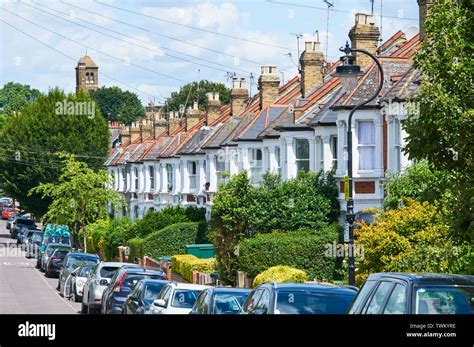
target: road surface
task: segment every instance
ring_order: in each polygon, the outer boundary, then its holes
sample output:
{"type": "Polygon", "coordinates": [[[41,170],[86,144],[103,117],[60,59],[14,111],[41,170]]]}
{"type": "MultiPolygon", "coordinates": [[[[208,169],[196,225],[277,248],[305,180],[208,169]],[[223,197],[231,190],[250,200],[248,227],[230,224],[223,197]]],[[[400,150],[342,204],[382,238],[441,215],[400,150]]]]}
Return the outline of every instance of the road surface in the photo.
{"type": "Polygon", "coordinates": [[[62,298],[56,289],[58,278],[46,278],[43,273],[35,268],[36,259],[29,259],[25,258],[24,253],[16,249],[10,247],[16,245],[16,241],[10,238],[9,230],[6,229],[6,222],[2,220],[0,223],[0,314],[76,314],[80,312],[80,304],[73,301],[62,298]]]}

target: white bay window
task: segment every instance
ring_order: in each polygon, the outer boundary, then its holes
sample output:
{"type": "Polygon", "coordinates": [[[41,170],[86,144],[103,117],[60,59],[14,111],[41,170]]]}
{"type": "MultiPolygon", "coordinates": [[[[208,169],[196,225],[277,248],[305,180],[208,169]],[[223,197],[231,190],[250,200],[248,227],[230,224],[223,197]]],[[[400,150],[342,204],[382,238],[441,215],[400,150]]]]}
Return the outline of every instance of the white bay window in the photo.
{"type": "Polygon", "coordinates": [[[375,170],[375,126],[373,121],[358,121],[358,144],[359,164],[358,166],[359,170],[375,170]]]}

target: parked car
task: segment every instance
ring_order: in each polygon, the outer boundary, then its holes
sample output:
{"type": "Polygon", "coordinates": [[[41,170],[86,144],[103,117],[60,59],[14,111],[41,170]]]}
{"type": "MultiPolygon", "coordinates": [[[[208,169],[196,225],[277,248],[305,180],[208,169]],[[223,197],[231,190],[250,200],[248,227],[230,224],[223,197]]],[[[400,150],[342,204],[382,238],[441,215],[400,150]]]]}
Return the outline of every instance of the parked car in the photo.
{"type": "Polygon", "coordinates": [[[164,287],[156,299],[145,314],[189,314],[191,311],[200,293],[209,287],[208,286],[183,283],[171,282],[164,287]]]}
{"type": "Polygon", "coordinates": [[[151,279],[167,279],[165,273],[160,270],[147,270],[139,268],[120,268],[114,275],[106,289],[103,291],[102,299],[101,314],[121,314],[123,306],[127,297],[131,292],[136,283],[141,280],[146,278],[151,279]]]}
{"type": "Polygon", "coordinates": [[[43,239],[43,235],[42,231],[32,230],[27,235],[25,244],[26,258],[30,258],[35,257],[38,251],[39,246],[40,246],[43,239]],[[31,237],[28,236],[31,235],[31,237]]]}
{"type": "Polygon", "coordinates": [[[59,243],[50,243],[46,248],[44,253],[43,253],[41,262],[41,266],[40,270],[43,271],[47,270],[46,269],[46,265],[48,264],[49,257],[50,258],[56,249],[68,250],[69,252],[73,249],[68,245],[63,244],[59,243]]]}
{"type": "Polygon", "coordinates": [[[96,266],[96,264],[85,264],[73,270],[70,277],[71,281],[70,288],[75,302],[82,302],[83,292],[84,285],[93,270],[96,266]]]}
{"type": "Polygon", "coordinates": [[[10,230],[11,237],[12,239],[16,239],[19,232],[23,227],[30,228],[34,228],[36,227],[35,223],[32,219],[21,217],[17,217],[13,223],[10,230]]]}
{"type": "Polygon", "coordinates": [[[42,242],[38,249],[37,258],[37,262],[36,267],[40,269],[43,267],[42,261],[44,254],[46,248],[49,243],[58,243],[67,245],[71,247],[70,234],[67,226],[61,225],[47,224],[45,227],[42,242]]]}
{"type": "Polygon", "coordinates": [[[254,289],[248,296],[240,314],[346,314],[353,300],[357,293],[356,289],[352,287],[348,288],[333,285],[306,283],[302,284],[288,283],[284,283],[278,284],[274,282],[269,282],[261,285],[254,289]]]}
{"type": "Polygon", "coordinates": [[[70,252],[66,257],[63,265],[60,270],[57,289],[58,289],[60,293],[67,297],[71,294],[71,279],[69,278],[72,272],[77,268],[84,264],[88,264],[95,265],[99,263],[100,259],[98,255],[92,254],[70,252]],[[69,283],[66,283],[68,280],[69,279],[69,283]],[[68,286],[65,285],[68,284],[68,286]]]}
{"type": "Polygon", "coordinates": [[[30,236],[35,232],[42,232],[41,229],[35,228],[37,227],[32,228],[28,227],[22,227],[22,228],[18,234],[17,237],[17,244],[25,244],[26,242],[27,236],[30,235],[30,236]]]}
{"type": "Polygon", "coordinates": [[[17,213],[17,211],[13,208],[4,208],[2,211],[2,220],[7,220],[14,215],[18,214],[17,213]]]}
{"type": "Polygon", "coordinates": [[[198,297],[190,313],[193,314],[238,314],[241,310],[244,303],[248,295],[252,291],[249,289],[227,288],[215,287],[211,287],[202,291],[198,297]]]}
{"type": "Polygon", "coordinates": [[[431,274],[387,273],[376,273],[369,276],[353,303],[349,311],[350,314],[474,314],[474,276],[462,275],[431,274]]]}
{"type": "Polygon", "coordinates": [[[170,282],[166,280],[159,280],[143,279],[138,282],[135,286],[132,291],[128,296],[123,306],[122,314],[144,314],[148,310],[150,306],[156,298],[165,285],[170,282]]]}
{"type": "Polygon", "coordinates": [[[14,214],[9,218],[8,219],[6,223],[6,229],[11,230],[12,225],[15,220],[17,217],[18,216],[14,214]]]}
{"type": "Polygon", "coordinates": [[[71,249],[67,248],[59,247],[60,248],[56,248],[46,262],[45,269],[45,276],[48,277],[59,275],[60,271],[60,270],[63,266],[66,256],[70,253],[71,249]]]}
{"type": "Polygon", "coordinates": [[[126,264],[121,262],[101,262],[95,267],[84,285],[83,292],[83,297],[81,307],[81,312],[90,314],[97,313],[100,311],[102,303],[102,296],[104,291],[107,287],[111,279],[120,268],[126,264]]]}

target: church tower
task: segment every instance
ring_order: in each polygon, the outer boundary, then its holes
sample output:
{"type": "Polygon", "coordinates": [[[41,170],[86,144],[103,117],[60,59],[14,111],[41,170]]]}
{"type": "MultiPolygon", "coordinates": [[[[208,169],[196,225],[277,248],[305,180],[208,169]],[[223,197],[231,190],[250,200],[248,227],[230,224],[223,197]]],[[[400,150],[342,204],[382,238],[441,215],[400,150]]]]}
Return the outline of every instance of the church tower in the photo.
{"type": "Polygon", "coordinates": [[[78,63],[76,67],[76,93],[80,90],[86,91],[95,90],[98,88],[98,66],[87,54],[79,59],[78,63]]]}

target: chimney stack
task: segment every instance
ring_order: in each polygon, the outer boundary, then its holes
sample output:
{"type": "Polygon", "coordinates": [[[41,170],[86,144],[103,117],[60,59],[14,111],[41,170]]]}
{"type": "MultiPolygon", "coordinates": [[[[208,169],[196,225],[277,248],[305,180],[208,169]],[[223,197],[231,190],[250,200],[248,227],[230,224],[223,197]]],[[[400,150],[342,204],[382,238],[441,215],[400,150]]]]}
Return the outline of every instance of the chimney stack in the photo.
{"type": "MultiPolygon", "coordinates": [[[[349,35],[351,42],[352,48],[364,49],[375,55],[377,52],[380,34],[379,28],[375,25],[373,17],[371,14],[357,13],[355,16],[355,25],[350,29],[349,35]]],[[[362,70],[367,69],[373,62],[369,56],[361,53],[355,53],[356,60],[356,64],[360,66],[362,70]]]]}
{"type": "Polygon", "coordinates": [[[137,122],[132,122],[131,128],[130,130],[131,142],[133,142],[140,138],[141,134],[141,129],[137,122]]]}
{"type": "Polygon", "coordinates": [[[260,109],[262,109],[268,105],[275,101],[279,94],[279,90],[280,80],[277,68],[272,65],[266,66],[261,66],[261,74],[258,81],[258,85],[260,92],[260,109]]]}
{"type": "Polygon", "coordinates": [[[170,135],[173,133],[178,129],[179,129],[180,123],[179,111],[171,111],[169,112],[168,123],[168,135],[170,135]]]}
{"type": "Polygon", "coordinates": [[[126,145],[131,142],[130,141],[131,137],[130,132],[130,127],[125,125],[122,125],[120,132],[120,141],[122,145],[126,145]]]}
{"type": "Polygon", "coordinates": [[[192,108],[190,107],[186,110],[185,115],[185,130],[188,131],[198,124],[200,119],[200,112],[197,101],[194,101],[193,104],[192,108]]]}
{"type": "Polygon", "coordinates": [[[315,87],[323,82],[323,74],[325,59],[323,54],[320,49],[320,42],[310,41],[305,42],[305,51],[301,54],[300,58],[301,72],[301,86],[302,98],[305,98],[310,90],[314,89],[315,87]]]}
{"type": "Polygon", "coordinates": [[[424,41],[425,38],[424,23],[428,14],[429,8],[432,4],[433,4],[434,0],[416,0],[418,1],[419,9],[419,13],[420,41],[424,41]]]}
{"type": "Polygon", "coordinates": [[[208,92],[210,93],[206,93],[207,98],[206,105],[206,125],[208,125],[212,123],[217,120],[220,116],[220,113],[221,103],[219,99],[219,93],[215,92],[208,92]]]}
{"type": "Polygon", "coordinates": [[[146,119],[140,122],[140,134],[141,142],[142,142],[148,138],[151,134],[152,130],[152,124],[150,120],[146,119]]]}
{"type": "Polygon", "coordinates": [[[233,77],[232,82],[233,83],[231,93],[231,116],[237,116],[244,111],[249,98],[247,86],[245,78],[241,78],[233,77]]]}
{"type": "Polygon", "coordinates": [[[165,131],[167,130],[167,125],[166,121],[165,116],[163,113],[159,112],[160,113],[155,113],[153,119],[153,138],[155,139],[161,134],[165,131]]]}

